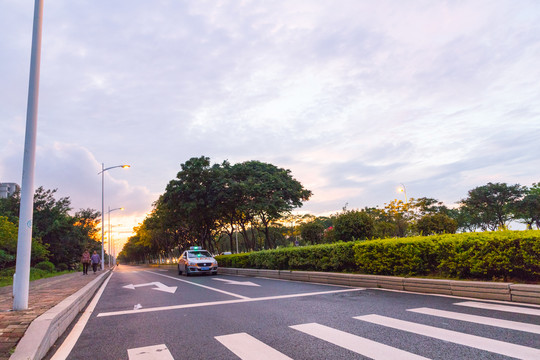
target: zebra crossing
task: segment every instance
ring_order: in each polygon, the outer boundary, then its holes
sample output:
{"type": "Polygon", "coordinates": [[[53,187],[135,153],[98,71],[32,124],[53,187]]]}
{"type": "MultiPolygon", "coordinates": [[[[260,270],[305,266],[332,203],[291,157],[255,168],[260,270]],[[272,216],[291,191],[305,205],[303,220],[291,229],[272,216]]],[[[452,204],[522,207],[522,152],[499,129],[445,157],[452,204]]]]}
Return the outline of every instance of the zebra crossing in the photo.
{"type": "MultiPolygon", "coordinates": [[[[376,314],[358,316],[352,316],[352,318],[363,322],[448,342],[505,356],[512,358],[536,360],[540,359],[540,336],[538,338],[538,348],[525,346],[512,343],[459,332],[376,314]]],[[[290,328],[324,341],[332,346],[337,346],[368,358],[379,360],[389,359],[412,360],[429,359],[420,354],[416,354],[318,323],[306,323],[289,326],[290,328]]],[[[424,315],[428,317],[437,317],[500,328],[510,331],[517,331],[540,335],[540,330],[540,325],[500,319],[496,318],[498,312],[508,312],[533,316],[540,316],[540,309],[510,305],[505,305],[493,303],[466,301],[452,304],[462,307],[476,308],[492,311],[494,317],[480,316],[451,311],[428,308],[419,308],[407,309],[408,312],[424,315]]],[[[289,356],[246,333],[235,333],[214,338],[242,360],[293,360],[289,356]]]]}

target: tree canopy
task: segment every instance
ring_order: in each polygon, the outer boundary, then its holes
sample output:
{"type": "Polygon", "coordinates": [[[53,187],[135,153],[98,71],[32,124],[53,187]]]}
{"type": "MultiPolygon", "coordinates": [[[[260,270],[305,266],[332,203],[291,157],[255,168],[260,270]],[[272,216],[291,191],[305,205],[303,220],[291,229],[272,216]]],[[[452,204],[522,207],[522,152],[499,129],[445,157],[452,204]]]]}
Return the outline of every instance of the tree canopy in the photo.
{"type": "Polygon", "coordinates": [[[215,253],[215,242],[223,233],[228,234],[231,244],[234,231],[241,231],[243,239],[249,249],[273,248],[281,237],[278,232],[271,230],[275,222],[299,206],[311,196],[311,191],[304,189],[302,185],[292,177],[290,170],[279,168],[274,165],[256,161],[249,161],[231,165],[228,161],[212,165],[208,157],[201,156],[190,159],[183,164],[175,179],[171,180],[166,187],[165,191],[154,204],[154,209],[137,230],[137,235],[121,255],[128,257],[128,250],[135,254],[134,248],[143,247],[147,253],[166,254],[173,250],[197,244],[215,253]],[[259,243],[258,234],[262,234],[263,244],[259,243]]]}
{"type": "MultiPolygon", "coordinates": [[[[69,197],[55,198],[57,189],[48,190],[38,186],[34,194],[33,222],[31,260],[32,265],[42,261],[48,260],[58,267],[61,263],[64,268],[73,267],[79,260],[84,248],[91,250],[97,250],[102,247],[98,241],[98,229],[100,213],[92,209],[81,209],[73,215],[70,214],[71,204],[69,197]]],[[[3,229],[9,229],[9,231],[0,231],[0,249],[11,255],[16,256],[18,219],[20,203],[20,193],[17,192],[11,196],[0,200],[0,221],[3,229]]],[[[15,262],[7,262],[4,266],[13,266],[15,262]]]]}

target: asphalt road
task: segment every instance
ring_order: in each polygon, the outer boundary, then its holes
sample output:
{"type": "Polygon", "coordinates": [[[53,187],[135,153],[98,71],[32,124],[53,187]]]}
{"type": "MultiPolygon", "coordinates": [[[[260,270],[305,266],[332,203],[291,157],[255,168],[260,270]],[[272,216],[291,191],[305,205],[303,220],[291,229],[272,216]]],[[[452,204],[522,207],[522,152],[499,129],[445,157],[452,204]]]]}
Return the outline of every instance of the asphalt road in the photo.
{"type": "Polygon", "coordinates": [[[215,276],[180,276],[174,270],[146,269],[122,265],[113,273],[76,341],[70,340],[74,345],[66,358],[79,360],[112,359],[147,360],[216,359],[311,359],[508,359],[513,358],[540,359],[540,306],[485,301],[370,289],[363,289],[269,279],[219,275],[215,276]]]}

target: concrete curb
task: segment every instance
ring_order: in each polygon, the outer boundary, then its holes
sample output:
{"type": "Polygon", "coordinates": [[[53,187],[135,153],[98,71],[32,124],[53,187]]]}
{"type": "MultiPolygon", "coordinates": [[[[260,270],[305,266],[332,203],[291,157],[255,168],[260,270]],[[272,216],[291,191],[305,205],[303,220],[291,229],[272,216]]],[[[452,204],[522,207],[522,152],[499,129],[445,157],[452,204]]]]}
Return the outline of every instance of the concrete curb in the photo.
{"type": "Polygon", "coordinates": [[[49,350],[77,316],[84,308],[111,271],[107,270],[94,280],[34,320],[30,325],[22,338],[17,345],[15,351],[10,358],[10,360],[34,360],[41,359],[46,355],[49,350]]]}
{"type": "Polygon", "coordinates": [[[301,271],[254,269],[229,268],[219,267],[218,272],[222,274],[252,276],[319,283],[357,287],[378,288],[433,294],[441,294],[491,300],[500,300],[525,303],[540,304],[540,285],[531,285],[493,282],[448,280],[394,277],[390,276],[351,274],[301,271]]]}

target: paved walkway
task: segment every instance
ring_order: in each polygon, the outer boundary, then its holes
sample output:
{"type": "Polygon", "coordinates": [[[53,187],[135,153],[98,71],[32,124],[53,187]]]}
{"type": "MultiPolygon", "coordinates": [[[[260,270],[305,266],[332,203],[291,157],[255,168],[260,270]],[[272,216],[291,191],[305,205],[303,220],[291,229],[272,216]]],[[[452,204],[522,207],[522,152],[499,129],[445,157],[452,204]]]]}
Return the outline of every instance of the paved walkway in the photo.
{"type": "Polygon", "coordinates": [[[32,321],[95,279],[97,277],[90,271],[88,276],[83,276],[81,272],[67,274],[55,277],[37,280],[30,282],[29,297],[29,309],[21,311],[12,311],[13,303],[13,290],[12,286],[0,287],[0,360],[7,360],[32,321]]]}

